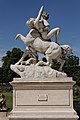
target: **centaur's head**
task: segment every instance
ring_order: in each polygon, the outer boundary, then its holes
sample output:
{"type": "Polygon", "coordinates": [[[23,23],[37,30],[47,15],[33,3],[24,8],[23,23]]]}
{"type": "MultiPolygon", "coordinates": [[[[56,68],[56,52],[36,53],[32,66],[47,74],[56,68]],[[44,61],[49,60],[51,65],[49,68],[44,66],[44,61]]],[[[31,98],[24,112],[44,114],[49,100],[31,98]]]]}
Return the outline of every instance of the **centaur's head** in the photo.
{"type": "Polygon", "coordinates": [[[35,18],[30,18],[26,23],[27,26],[32,29],[33,27],[34,29],[34,24],[35,18]]]}

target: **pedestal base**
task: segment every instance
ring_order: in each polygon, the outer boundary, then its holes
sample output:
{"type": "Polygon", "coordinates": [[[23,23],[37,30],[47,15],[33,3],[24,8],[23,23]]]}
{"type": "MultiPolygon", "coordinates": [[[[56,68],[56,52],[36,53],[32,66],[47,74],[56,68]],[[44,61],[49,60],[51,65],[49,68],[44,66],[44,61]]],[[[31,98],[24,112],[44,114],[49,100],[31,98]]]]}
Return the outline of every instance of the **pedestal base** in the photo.
{"type": "Polygon", "coordinates": [[[0,110],[0,118],[8,116],[7,115],[7,110],[0,110]]]}
{"type": "Polygon", "coordinates": [[[9,116],[9,120],[77,120],[78,118],[77,114],[76,113],[73,108],[73,87],[74,83],[72,79],[73,78],[65,77],[56,77],[54,78],[36,78],[38,79],[32,78],[16,78],[12,81],[13,91],[13,110],[10,114],[9,116]]]}
{"type": "Polygon", "coordinates": [[[48,111],[40,112],[42,111],[36,112],[38,111],[33,112],[29,112],[21,111],[23,112],[19,112],[11,113],[13,114],[9,116],[9,119],[12,120],[77,120],[78,118],[78,117],[75,111],[71,112],[73,111],[55,111],[57,112],[53,111],[48,111]]]}

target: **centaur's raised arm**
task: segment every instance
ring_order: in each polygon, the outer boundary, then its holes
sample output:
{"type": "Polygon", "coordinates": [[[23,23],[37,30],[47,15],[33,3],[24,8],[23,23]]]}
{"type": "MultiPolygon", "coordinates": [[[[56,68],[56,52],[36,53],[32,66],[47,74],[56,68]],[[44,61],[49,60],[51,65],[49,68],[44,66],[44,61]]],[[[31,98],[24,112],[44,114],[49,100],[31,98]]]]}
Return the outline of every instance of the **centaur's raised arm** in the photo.
{"type": "Polygon", "coordinates": [[[40,9],[37,17],[36,20],[37,21],[41,19],[41,16],[43,12],[44,8],[45,7],[41,6],[41,9],[40,9]]]}
{"type": "Polygon", "coordinates": [[[36,29],[39,29],[39,21],[41,18],[44,8],[45,7],[41,6],[41,9],[40,9],[37,17],[34,22],[34,25],[36,29]]]}

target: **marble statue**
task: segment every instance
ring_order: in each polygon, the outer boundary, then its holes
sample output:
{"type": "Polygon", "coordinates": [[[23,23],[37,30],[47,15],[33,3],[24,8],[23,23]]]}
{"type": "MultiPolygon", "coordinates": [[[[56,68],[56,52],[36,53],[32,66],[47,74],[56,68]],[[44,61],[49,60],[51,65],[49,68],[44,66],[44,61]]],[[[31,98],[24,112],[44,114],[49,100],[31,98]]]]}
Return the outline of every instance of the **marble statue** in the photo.
{"type": "Polygon", "coordinates": [[[28,65],[32,63],[36,64],[38,61],[38,56],[37,52],[33,51],[30,47],[28,49],[27,47],[23,54],[21,58],[15,65],[17,65],[22,64],[22,65],[26,64],[25,60],[26,61],[28,62],[28,65]],[[31,58],[35,58],[31,60],[29,64],[28,60],[28,58],[29,60],[31,58]]]}
{"type": "Polygon", "coordinates": [[[44,11],[44,7],[42,6],[38,14],[37,18],[31,18],[26,22],[27,26],[31,29],[27,35],[26,36],[25,38],[22,34],[17,34],[16,37],[16,41],[19,38],[23,41],[31,52],[33,54],[31,58],[25,61],[24,60],[27,54],[26,55],[26,50],[24,53],[22,57],[14,66],[12,65],[11,64],[11,69],[17,73],[19,74],[19,69],[21,73],[22,72],[23,72],[25,68],[24,69],[22,65],[29,66],[27,65],[35,64],[35,66],[49,66],[50,68],[52,60],[56,60],[56,61],[61,64],[60,65],[59,71],[62,71],[62,68],[65,62],[65,61],[64,57],[65,58],[72,53],[72,50],[70,46],[68,45],[59,45],[58,43],[58,39],[60,31],[60,28],[56,28],[52,29],[49,33],[49,28],[50,26],[48,22],[47,21],[48,17],[49,19],[49,14],[45,12],[44,11]],[[37,52],[39,52],[45,55],[47,60],[47,62],[39,61],[38,62],[38,57],[37,52]],[[55,42],[51,42],[51,37],[54,36],[55,34],[56,38],[55,42]]]}
{"type": "Polygon", "coordinates": [[[22,78],[13,78],[13,82],[12,80],[11,84],[13,87],[13,109],[9,115],[9,117],[8,115],[9,120],[29,120],[57,120],[77,120],[78,118],[77,114],[76,113],[73,108],[73,86],[75,82],[73,81],[71,77],[67,77],[67,74],[63,72],[62,71],[63,66],[68,55],[70,55],[72,51],[71,47],[68,45],[59,45],[58,40],[59,35],[60,31],[60,28],[56,28],[52,29],[49,33],[49,28],[50,26],[47,20],[50,16],[45,12],[44,11],[44,7],[42,6],[36,18],[31,18],[26,22],[27,26],[31,29],[25,38],[22,34],[17,34],[16,36],[16,40],[19,38],[25,43],[27,47],[23,55],[19,61],[13,65],[11,64],[10,68],[22,78]],[[51,64],[53,60],[57,61],[60,65],[59,71],[56,70],[51,68],[51,64]],[[40,61],[38,59],[38,52],[43,54],[46,56],[46,60],[40,61]],[[52,36],[56,36],[55,42],[51,42],[51,38],[52,36]]]}
{"type": "Polygon", "coordinates": [[[49,19],[49,14],[48,13],[43,11],[44,9],[44,7],[42,6],[38,14],[37,18],[31,18],[26,22],[27,26],[31,28],[32,29],[33,28],[37,29],[40,34],[42,38],[42,40],[47,41],[45,40],[50,41],[51,37],[55,35],[56,37],[56,41],[54,42],[58,43],[58,37],[60,32],[60,28],[55,28],[50,31],[51,32],[48,31],[50,27],[49,23],[47,21],[48,17],[49,19]]]}
{"type": "MultiPolygon", "coordinates": [[[[66,57],[71,54],[72,50],[70,46],[68,45],[63,45],[61,46],[54,42],[50,42],[41,40],[41,39],[38,35],[36,38],[35,33],[38,34],[36,30],[32,29],[26,37],[22,36],[24,35],[19,34],[16,36],[16,40],[17,39],[20,37],[23,42],[28,46],[31,46],[33,49],[34,50],[37,52],[39,52],[45,54],[46,58],[47,58],[47,62],[46,63],[41,61],[40,61],[35,65],[50,65],[51,61],[53,60],[57,60],[57,63],[58,61],[61,65],[59,69],[61,72],[62,70],[62,68],[64,64],[65,60],[63,59],[61,59],[62,54],[62,50],[65,50],[66,52],[66,57]],[[29,40],[29,35],[33,37],[31,38],[35,39],[30,41],[31,40],[29,40]]],[[[26,62],[26,65],[30,63],[27,63],[29,62],[32,60],[31,57],[29,61],[28,59],[28,62],[26,62]]]]}

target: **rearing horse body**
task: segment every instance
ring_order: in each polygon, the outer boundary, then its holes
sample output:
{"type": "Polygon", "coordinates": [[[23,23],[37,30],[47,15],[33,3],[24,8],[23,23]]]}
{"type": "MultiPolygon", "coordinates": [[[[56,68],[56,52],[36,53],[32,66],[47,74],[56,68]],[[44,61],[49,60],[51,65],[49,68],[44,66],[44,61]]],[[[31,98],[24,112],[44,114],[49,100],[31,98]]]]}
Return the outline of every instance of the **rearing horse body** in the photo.
{"type": "Polygon", "coordinates": [[[59,70],[62,71],[62,68],[65,62],[65,60],[61,59],[62,54],[62,50],[61,47],[64,49],[65,49],[66,53],[66,56],[72,53],[70,52],[72,51],[70,47],[70,46],[67,45],[65,48],[64,45],[62,46],[59,46],[57,43],[53,42],[44,41],[41,37],[39,33],[36,29],[31,29],[29,33],[28,33],[26,37],[25,37],[21,34],[17,34],[16,37],[16,39],[21,38],[22,41],[29,47],[30,46],[34,51],[39,52],[43,54],[45,54],[47,61],[46,63],[41,61],[36,64],[39,65],[43,65],[41,64],[46,65],[50,65],[51,61],[53,60],[57,60],[57,62],[59,62],[61,64],[59,70]],[[68,49],[68,53],[67,51],[68,49]]]}

